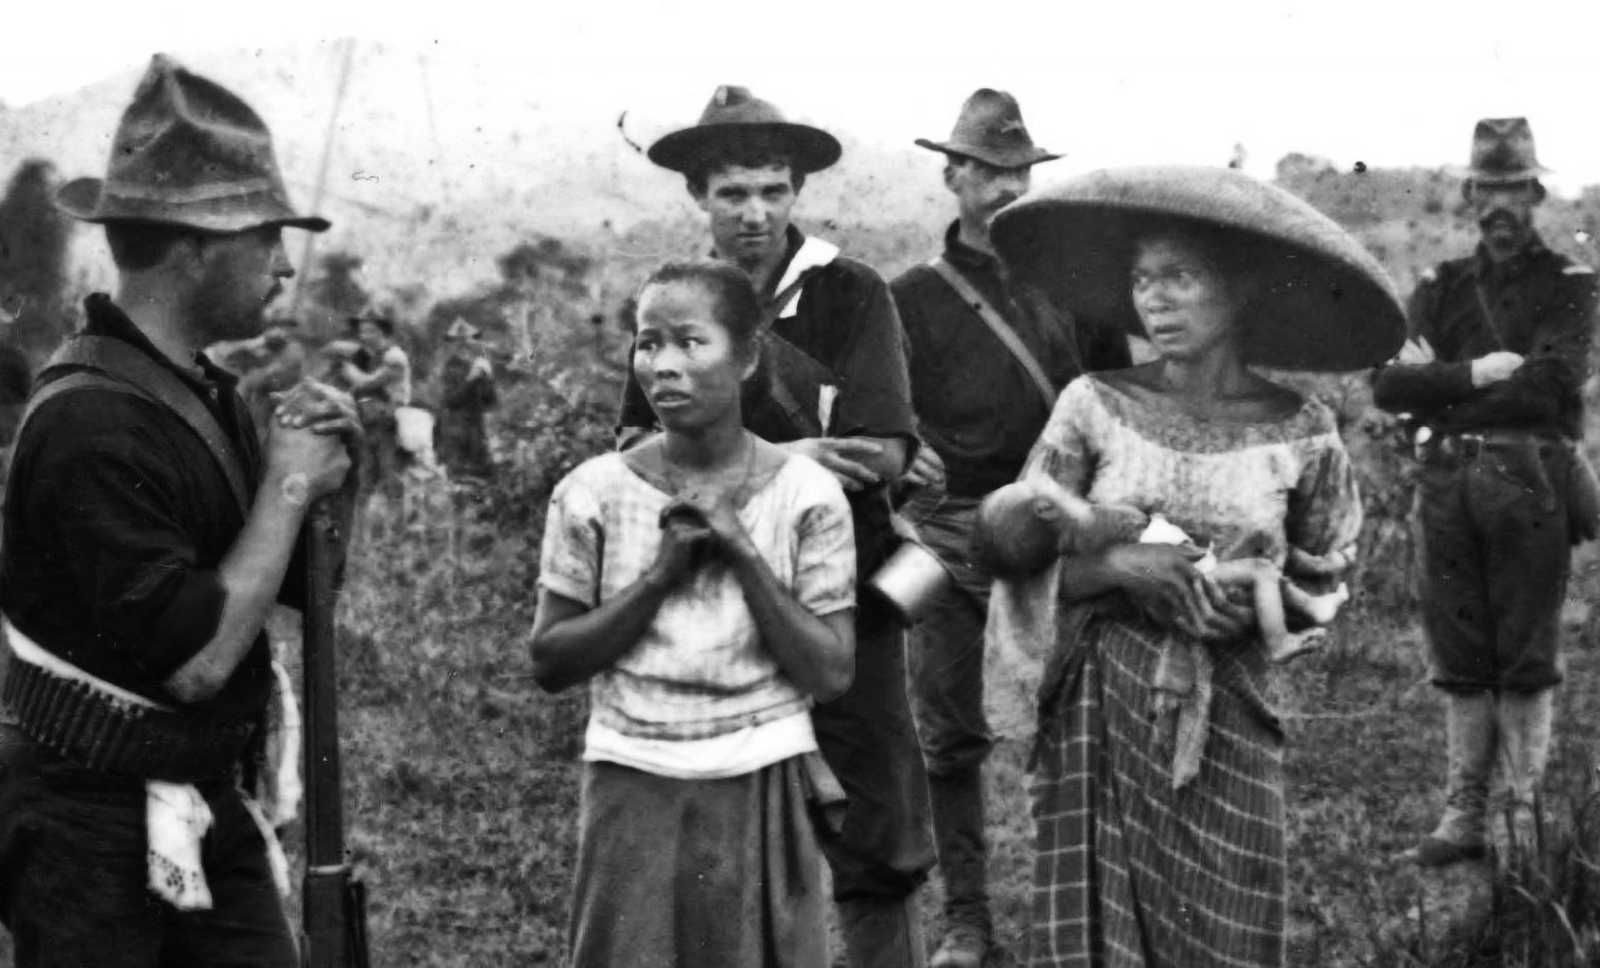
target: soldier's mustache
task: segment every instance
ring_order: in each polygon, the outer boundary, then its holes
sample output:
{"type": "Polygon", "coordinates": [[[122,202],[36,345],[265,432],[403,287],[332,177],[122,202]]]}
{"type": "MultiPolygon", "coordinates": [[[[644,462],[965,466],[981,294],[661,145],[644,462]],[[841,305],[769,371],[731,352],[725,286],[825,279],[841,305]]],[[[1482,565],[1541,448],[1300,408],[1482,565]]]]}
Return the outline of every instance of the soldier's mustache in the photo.
{"type": "Polygon", "coordinates": [[[1524,220],[1514,211],[1504,208],[1495,208],[1484,214],[1478,220],[1479,226],[1487,229],[1500,222],[1505,223],[1512,227],[1520,227],[1524,220]]]}

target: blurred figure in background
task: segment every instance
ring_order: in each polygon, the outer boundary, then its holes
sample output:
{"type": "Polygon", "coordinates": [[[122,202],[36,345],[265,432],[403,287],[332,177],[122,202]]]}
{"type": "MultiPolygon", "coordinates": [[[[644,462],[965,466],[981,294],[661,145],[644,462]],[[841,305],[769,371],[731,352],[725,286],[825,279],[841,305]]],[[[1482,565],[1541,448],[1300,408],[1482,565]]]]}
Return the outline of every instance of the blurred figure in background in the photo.
{"type": "Polygon", "coordinates": [[[1490,778],[1497,759],[1509,789],[1513,842],[1531,844],[1536,798],[1551,743],[1554,687],[1562,680],[1557,654],[1570,554],[1583,523],[1570,483],[1582,457],[1573,448],[1583,430],[1583,390],[1596,308],[1595,272],[1547,249],[1533,225],[1534,210],[1545,197],[1530,127],[1522,117],[1478,121],[1463,193],[1482,234],[1475,254],[1442,263],[1424,275],[1409,305],[1410,339],[1395,362],[1376,373],[1375,402],[1386,411],[1409,414],[1417,425],[1414,448],[1423,465],[1420,500],[1424,574],[1423,619],[1431,651],[1434,684],[1446,694],[1447,784],[1446,807],[1437,827],[1407,854],[1421,866],[1438,866],[1485,856],[1490,778]]]}
{"type": "Polygon", "coordinates": [[[393,504],[401,497],[401,458],[395,409],[410,404],[412,388],[410,356],[394,341],[395,324],[388,315],[370,309],[349,319],[358,345],[338,369],[342,380],[355,398],[365,433],[360,463],[361,491],[364,499],[379,491],[393,504]]]}
{"type": "Polygon", "coordinates": [[[498,402],[492,363],[480,332],[463,318],[457,317],[445,332],[446,344],[437,379],[438,422],[436,426],[437,456],[454,477],[474,477],[487,480],[494,475],[487,438],[486,413],[498,402]]]}

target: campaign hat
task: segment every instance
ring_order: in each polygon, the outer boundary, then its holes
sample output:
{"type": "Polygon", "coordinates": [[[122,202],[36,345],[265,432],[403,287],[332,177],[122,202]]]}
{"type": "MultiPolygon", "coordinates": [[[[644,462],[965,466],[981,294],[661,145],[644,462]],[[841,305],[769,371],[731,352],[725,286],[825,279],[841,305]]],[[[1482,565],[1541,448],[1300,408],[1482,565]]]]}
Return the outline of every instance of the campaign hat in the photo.
{"type": "Polygon", "coordinates": [[[995,167],[1009,169],[1025,167],[1062,157],[1035,145],[1023,121],[1018,101],[1009,92],[980,87],[964,102],[948,141],[943,142],[921,139],[914,141],[918,146],[952,155],[974,159],[995,167]]]}
{"type": "Polygon", "coordinates": [[[481,329],[468,322],[463,316],[457,316],[449,325],[444,334],[446,339],[455,340],[464,340],[469,341],[478,339],[481,335],[481,329]]]}
{"type": "Polygon", "coordinates": [[[105,178],[77,178],[58,189],[56,204],[74,218],[95,223],[131,221],[182,226],[206,232],[231,233],[264,226],[288,226],[321,233],[331,225],[325,218],[299,213],[290,204],[266,123],[243,100],[217,83],[193,73],[167,55],[155,54],[116,130],[105,178]]]}
{"type": "Polygon", "coordinates": [[[816,127],[789,121],[775,105],[752,95],[746,87],[725,85],[717,88],[695,125],[668,133],[649,147],[647,157],[657,165],[686,174],[691,173],[703,164],[709,153],[721,145],[742,140],[759,140],[776,145],[788,156],[794,173],[805,174],[828,168],[838,160],[842,152],[841,145],[834,136],[816,127]]]}
{"type": "Polygon", "coordinates": [[[1334,221],[1288,191],[1234,169],[1192,166],[1156,166],[1093,171],[1026,196],[1003,208],[993,220],[992,237],[999,255],[1017,279],[1041,286],[1061,308],[1083,319],[1101,321],[1140,335],[1144,332],[1132,302],[1130,276],[1136,240],[1175,223],[1190,222],[1219,231],[1212,233],[1245,254],[1261,285],[1242,311],[1246,362],[1274,369],[1340,372],[1378,365],[1393,357],[1405,338],[1405,318],[1396,287],[1373,254],[1334,221]]]}
{"type": "Polygon", "coordinates": [[[1536,179],[1550,170],[1538,163],[1531,127],[1525,117],[1487,118],[1478,121],[1473,132],[1469,165],[1464,174],[1468,178],[1479,183],[1500,184],[1536,179]]]}

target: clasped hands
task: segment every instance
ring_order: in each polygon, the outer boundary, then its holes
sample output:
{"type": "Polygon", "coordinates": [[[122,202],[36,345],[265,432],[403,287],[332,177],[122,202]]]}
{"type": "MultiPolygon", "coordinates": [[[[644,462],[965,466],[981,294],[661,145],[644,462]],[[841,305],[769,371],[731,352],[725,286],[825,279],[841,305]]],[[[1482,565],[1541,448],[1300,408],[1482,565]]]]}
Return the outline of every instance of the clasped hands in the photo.
{"type": "Polygon", "coordinates": [[[742,558],[756,553],[753,543],[736,513],[730,495],[723,494],[713,498],[692,491],[675,498],[660,513],[662,541],[650,570],[653,577],[668,587],[675,586],[702,564],[718,557],[735,563],[742,558]]]}

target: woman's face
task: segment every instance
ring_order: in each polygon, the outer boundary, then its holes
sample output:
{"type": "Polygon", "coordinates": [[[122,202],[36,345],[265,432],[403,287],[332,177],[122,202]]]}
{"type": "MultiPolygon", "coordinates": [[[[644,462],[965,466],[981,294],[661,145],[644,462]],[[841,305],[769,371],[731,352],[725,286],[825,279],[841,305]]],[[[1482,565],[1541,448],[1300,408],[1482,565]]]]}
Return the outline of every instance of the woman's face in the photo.
{"type": "Polygon", "coordinates": [[[1177,235],[1150,236],[1138,243],[1131,275],[1132,300],[1153,347],[1165,359],[1191,360],[1229,343],[1236,334],[1235,322],[1241,303],[1215,264],[1194,242],[1177,235]]]}
{"type": "Polygon", "coordinates": [[[635,377],[664,428],[686,430],[709,425],[732,414],[737,419],[742,381],[752,373],[756,363],[739,352],[730,333],[715,316],[714,298],[706,287],[695,282],[681,281],[648,286],[639,298],[633,360],[635,377]]]}

